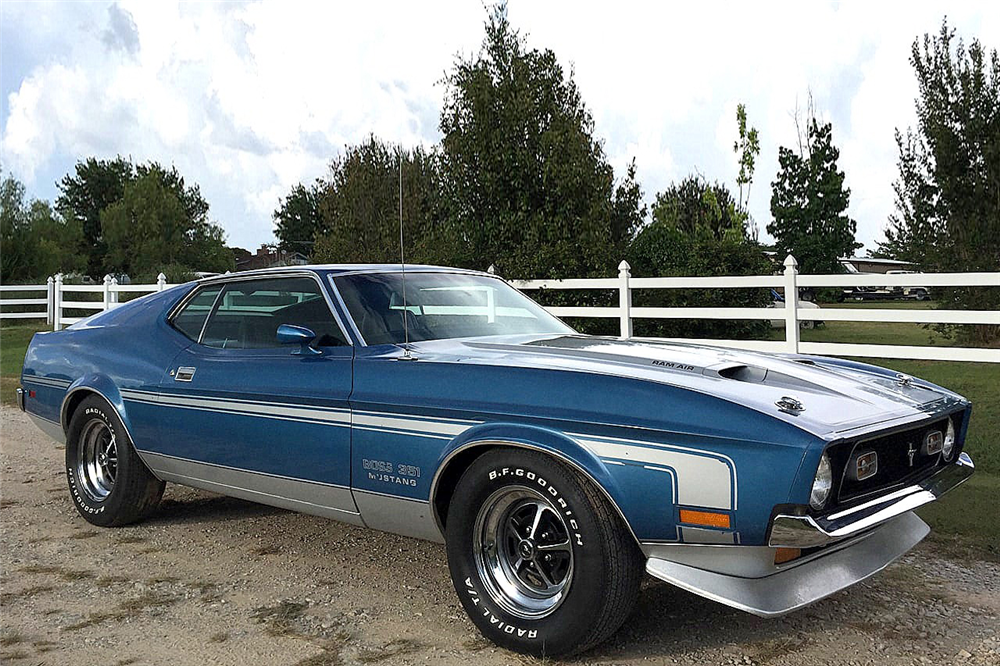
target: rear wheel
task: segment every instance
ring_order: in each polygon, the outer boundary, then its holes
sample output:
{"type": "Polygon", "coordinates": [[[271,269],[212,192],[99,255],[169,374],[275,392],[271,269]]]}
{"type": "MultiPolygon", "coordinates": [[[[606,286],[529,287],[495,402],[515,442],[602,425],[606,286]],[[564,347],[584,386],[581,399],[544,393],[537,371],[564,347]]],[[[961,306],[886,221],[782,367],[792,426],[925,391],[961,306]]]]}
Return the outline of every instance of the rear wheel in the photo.
{"type": "Polygon", "coordinates": [[[476,459],[459,480],[449,507],[446,530],[449,565],[459,599],[482,634],[502,647],[539,656],[559,656],[583,651],[608,638],[621,626],[635,604],[643,570],[641,554],[623,522],[599,491],[577,472],[541,453],[517,449],[496,449],[476,459]]]}
{"type": "Polygon", "coordinates": [[[141,519],[157,506],[166,484],[153,476],[139,458],[117,414],[104,399],[90,395],[81,402],[72,416],[67,434],[66,453],[66,470],[72,498],[79,513],[90,523],[101,526],[116,526],[125,525],[141,519]]]}

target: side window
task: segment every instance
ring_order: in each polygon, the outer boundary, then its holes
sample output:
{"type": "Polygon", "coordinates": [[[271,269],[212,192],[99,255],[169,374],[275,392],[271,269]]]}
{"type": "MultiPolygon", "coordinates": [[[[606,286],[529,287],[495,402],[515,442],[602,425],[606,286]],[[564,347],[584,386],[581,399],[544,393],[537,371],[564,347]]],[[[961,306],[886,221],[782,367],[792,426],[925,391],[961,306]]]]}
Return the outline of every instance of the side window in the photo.
{"type": "Polygon", "coordinates": [[[208,320],[200,343],[208,346],[229,349],[263,349],[280,347],[276,340],[277,328],[284,323],[306,327],[317,334],[317,346],[336,346],[348,344],[332,314],[317,282],[308,277],[295,277],[237,281],[227,283],[216,308],[208,320]]]}
{"type": "Polygon", "coordinates": [[[193,341],[198,341],[205,322],[222,288],[220,285],[210,285],[200,289],[174,317],[171,322],[174,327],[193,341]]]}

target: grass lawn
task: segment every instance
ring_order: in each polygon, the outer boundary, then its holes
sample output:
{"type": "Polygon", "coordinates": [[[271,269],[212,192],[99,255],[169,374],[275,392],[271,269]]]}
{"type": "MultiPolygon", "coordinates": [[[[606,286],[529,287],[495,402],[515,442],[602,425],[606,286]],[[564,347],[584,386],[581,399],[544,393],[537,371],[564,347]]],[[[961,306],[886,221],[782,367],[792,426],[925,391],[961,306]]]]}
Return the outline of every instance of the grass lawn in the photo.
{"type": "Polygon", "coordinates": [[[20,374],[27,347],[34,333],[40,330],[51,330],[49,326],[33,324],[19,324],[0,327],[0,401],[4,404],[15,404],[14,392],[19,383],[20,374]]]}
{"type": "MultiPolygon", "coordinates": [[[[997,518],[1000,499],[1000,364],[876,359],[857,359],[895,369],[949,388],[969,398],[975,405],[965,448],[977,463],[977,473],[971,480],[953,492],[943,502],[931,504],[917,512],[934,527],[933,542],[953,552],[968,553],[1000,561],[1000,522],[997,518]]],[[[820,328],[801,332],[804,340],[906,344],[928,344],[928,331],[915,324],[878,324],[855,322],[830,322],[820,328]]],[[[0,328],[0,395],[4,404],[12,404],[26,348],[35,331],[48,329],[22,324],[0,328]]],[[[839,304],[848,307],[926,307],[924,303],[887,303],[839,304]]],[[[941,339],[937,344],[949,342],[941,339]]]]}

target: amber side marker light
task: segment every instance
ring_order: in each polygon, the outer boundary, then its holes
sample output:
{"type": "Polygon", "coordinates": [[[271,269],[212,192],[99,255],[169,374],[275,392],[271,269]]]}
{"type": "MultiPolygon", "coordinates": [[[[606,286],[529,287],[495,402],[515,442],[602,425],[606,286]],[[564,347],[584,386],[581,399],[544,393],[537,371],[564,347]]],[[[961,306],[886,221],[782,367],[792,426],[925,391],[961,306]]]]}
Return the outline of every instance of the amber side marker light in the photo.
{"type": "Polygon", "coordinates": [[[730,518],[729,514],[692,510],[680,509],[680,521],[685,524],[698,525],[719,528],[730,528],[730,518]]]}
{"type": "Polygon", "coordinates": [[[782,564],[798,558],[801,556],[801,549],[795,548],[788,548],[780,547],[775,550],[774,564],[782,564]]]}

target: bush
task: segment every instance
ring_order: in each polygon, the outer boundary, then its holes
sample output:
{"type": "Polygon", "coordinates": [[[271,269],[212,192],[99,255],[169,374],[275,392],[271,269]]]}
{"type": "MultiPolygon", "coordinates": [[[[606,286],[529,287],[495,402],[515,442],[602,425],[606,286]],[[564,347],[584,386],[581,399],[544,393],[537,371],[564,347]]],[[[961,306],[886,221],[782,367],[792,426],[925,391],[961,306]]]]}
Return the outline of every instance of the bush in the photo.
{"type": "MultiPolygon", "coordinates": [[[[774,269],[757,243],[729,236],[689,235],[670,225],[655,222],[643,230],[631,244],[628,259],[634,277],[757,275],[770,274],[774,269]]],[[[633,290],[633,307],[765,307],[773,301],[768,289],[757,289],[633,290]]],[[[770,328],[767,320],[708,320],[639,319],[634,322],[634,334],[639,337],[668,337],[753,339],[764,337],[770,328]]]]}

